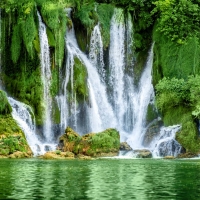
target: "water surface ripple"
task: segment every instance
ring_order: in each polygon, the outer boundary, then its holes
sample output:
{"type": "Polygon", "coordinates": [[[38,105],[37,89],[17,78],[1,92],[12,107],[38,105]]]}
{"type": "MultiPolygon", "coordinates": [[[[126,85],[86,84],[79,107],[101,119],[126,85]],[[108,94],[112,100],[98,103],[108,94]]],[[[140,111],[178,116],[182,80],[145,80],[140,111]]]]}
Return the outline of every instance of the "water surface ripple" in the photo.
{"type": "Polygon", "coordinates": [[[200,199],[200,160],[175,160],[137,159],[127,160],[109,159],[82,161],[78,160],[72,161],[40,160],[38,159],[18,160],[0,159],[0,199],[32,199],[36,200],[43,199],[62,200],[60,199],[79,200],[83,199],[88,200],[108,200],[127,199],[150,200],[165,199],[196,200],[200,199]]]}

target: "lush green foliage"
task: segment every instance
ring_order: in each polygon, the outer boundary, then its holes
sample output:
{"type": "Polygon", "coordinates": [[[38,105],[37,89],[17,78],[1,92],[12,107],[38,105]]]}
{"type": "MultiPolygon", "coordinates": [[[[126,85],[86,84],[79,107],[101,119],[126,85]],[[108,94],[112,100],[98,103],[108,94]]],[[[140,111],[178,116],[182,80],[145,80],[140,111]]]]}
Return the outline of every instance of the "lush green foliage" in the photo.
{"type": "Polygon", "coordinates": [[[157,13],[159,17],[158,20],[158,30],[161,32],[173,41],[177,41],[177,43],[181,44],[185,42],[189,37],[199,36],[200,28],[199,23],[200,25],[200,20],[199,16],[200,8],[199,9],[200,2],[195,0],[159,0],[153,3],[157,6],[156,7],[152,13],[157,13]]]}
{"type": "Polygon", "coordinates": [[[175,77],[180,79],[182,78],[187,79],[188,75],[194,75],[200,73],[200,51],[199,44],[200,46],[199,40],[197,37],[193,37],[189,39],[183,44],[181,45],[174,42],[170,39],[165,36],[159,31],[157,31],[157,24],[154,29],[153,36],[154,42],[155,40],[154,50],[155,54],[154,58],[153,79],[154,84],[155,86],[162,77],[167,77],[171,78],[175,77]]]}
{"type": "Polygon", "coordinates": [[[200,118],[200,100],[199,102],[200,96],[200,76],[189,76],[188,80],[172,78],[173,79],[166,78],[162,79],[156,86],[156,93],[157,91],[156,99],[157,107],[161,112],[163,116],[163,121],[166,126],[177,124],[182,124],[182,130],[178,133],[177,138],[180,143],[190,152],[195,152],[199,151],[200,147],[200,140],[198,137],[198,133],[197,126],[195,120],[200,118]]]}
{"type": "Polygon", "coordinates": [[[10,114],[12,111],[12,109],[9,103],[5,92],[0,90],[0,115],[3,114],[3,115],[8,114],[10,114]]]}

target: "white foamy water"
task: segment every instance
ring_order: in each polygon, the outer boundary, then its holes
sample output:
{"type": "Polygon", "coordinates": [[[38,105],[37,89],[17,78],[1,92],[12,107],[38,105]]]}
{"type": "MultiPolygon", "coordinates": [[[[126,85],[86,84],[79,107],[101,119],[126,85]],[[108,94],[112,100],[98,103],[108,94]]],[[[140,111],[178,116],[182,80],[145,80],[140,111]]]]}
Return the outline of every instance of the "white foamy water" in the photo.
{"type": "Polygon", "coordinates": [[[28,143],[34,155],[35,156],[39,155],[43,155],[46,151],[53,150],[55,150],[56,147],[55,144],[42,143],[38,138],[38,135],[36,134],[36,130],[34,114],[30,106],[29,106],[10,97],[8,97],[9,102],[12,107],[12,116],[16,121],[24,133],[28,143]]]}
{"type": "Polygon", "coordinates": [[[43,134],[46,139],[47,142],[53,142],[52,123],[52,118],[51,114],[52,110],[52,100],[50,92],[51,78],[50,58],[50,54],[48,40],[46,31],[46,27],[44,23],[43,24],[42,19],[39,13],[40,12],[37,12],[39,23],[39,28],[40,48],[41,68],[41,73],[43,85],[43,99],[45,111],[44,112],[44,117],[43,134]]]}
{"type": "Polygon", "coordinates": [[[163,127],[161,128],[160,133],[151,143],[150,148],[151,148],[153,153],[153,157],[158,157],[173,156],[175,157],[181,153],[182,147],[175,139],[176,132],[180,130],[182,126],[178,125],[173,125],[175,126],[163,127]]]}

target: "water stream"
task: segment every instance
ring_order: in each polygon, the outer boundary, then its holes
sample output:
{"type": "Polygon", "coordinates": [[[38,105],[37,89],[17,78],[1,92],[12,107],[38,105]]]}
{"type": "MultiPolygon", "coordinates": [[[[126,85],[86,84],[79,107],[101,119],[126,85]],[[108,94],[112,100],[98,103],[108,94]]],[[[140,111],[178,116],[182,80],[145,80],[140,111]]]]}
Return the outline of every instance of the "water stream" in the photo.
{"type": "Polygon", "coordinates": [[[46,27],[44,23],[43,24],[42,19],[39,13],[40,12],[37,12],[39,23],[39,32],[40,44],[40,48],[41,54],[40,52],[41,62],[41,70],[43,86],[44,89],[43,94],[44,109],[44,117],[43,134],[47,142],[53,142],[52,124],[51,118],[52,104],[52,100],[50,92],[51,78],[50,59],[50,54],[48,40],[46,31],[46,27]]]}
{"type": "Polygon", "coordinates": [[[44,154],[46,151],[53,150],[55,149],[55,145],[50,144],[41,142],[41,140],[39,140],[39,135],[37,135],[36,131],[36,127],[35,122],[34,113],[31,108],[31,107],[10,97],[8,97],[9,102],[12,107],[12,115],[24,133],[28,143],[34,155],[35,156],[44,154]]]}

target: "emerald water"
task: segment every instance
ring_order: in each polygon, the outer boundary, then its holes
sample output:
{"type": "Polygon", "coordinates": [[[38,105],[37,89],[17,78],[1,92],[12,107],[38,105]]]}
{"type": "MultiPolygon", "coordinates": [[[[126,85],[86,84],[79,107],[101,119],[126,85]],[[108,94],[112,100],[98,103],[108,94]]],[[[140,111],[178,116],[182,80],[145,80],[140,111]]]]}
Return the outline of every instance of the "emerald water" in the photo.
{"type": "Polygon", "coordinates": [[[65,199],[74,200],[89,199],[94,200],[96,199],[101,200],[131,199],[146,200],[168,199],[195,200],[200,199],[200,160],[187,160],[137,159],[128,160],[110,159],[90,160],[86,161],[76,160],[71,161],[61,160],[47,160],[33,159],[21,160],[0,159],[0,199],[48,199],[57,200],[65,199]]]}

